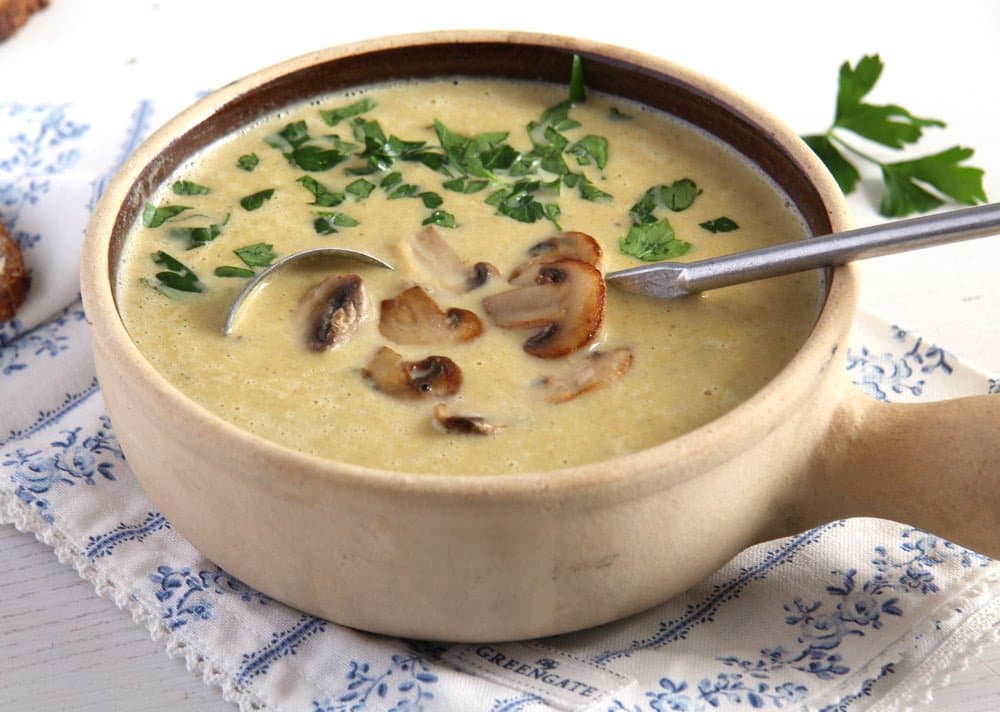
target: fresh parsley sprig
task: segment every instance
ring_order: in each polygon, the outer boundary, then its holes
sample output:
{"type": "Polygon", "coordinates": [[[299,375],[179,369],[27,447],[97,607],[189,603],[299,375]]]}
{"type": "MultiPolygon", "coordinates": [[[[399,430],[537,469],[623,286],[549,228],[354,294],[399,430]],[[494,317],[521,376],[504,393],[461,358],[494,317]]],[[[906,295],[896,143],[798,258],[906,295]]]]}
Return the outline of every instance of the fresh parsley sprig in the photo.
{"type": "Polygon", "coordinates": [[[829,169],[845,194],[853,193],[861,177],[860,171],[845,154],[878,166],[881,171],[884,188],[879,210],[885,217],[899,217],[931,210],[944,204],[946,198],[969,205],[986,201],[981,169],[961,164],[973,156],[973,149],[957,146],[920,158],[894,162],[883,162],[844,139],[843,132],[850,132],[869,141],[897,150],[919,142],[925,128],[938,128],[946,126],[941,120],[916,116],[903,107],[894,104],[878,105],[864,101],[880,77],[884,64],[878,55],[865,55],[852,67],[847,61],[840,67],[836,108],[833,123],[824,133],[804,136],[804,140],[829,169]]]}

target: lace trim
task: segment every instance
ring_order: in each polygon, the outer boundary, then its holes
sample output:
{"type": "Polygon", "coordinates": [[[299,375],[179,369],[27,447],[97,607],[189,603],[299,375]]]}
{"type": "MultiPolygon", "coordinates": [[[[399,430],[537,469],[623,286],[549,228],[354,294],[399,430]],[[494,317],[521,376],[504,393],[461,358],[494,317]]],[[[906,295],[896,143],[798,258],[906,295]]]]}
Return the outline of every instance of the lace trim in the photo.
{"type": "Polygon", "coordinates": [[[37,539],[53,549],[59,562],[73,567],[80,576],[92,584],[97,594],[112,601],[118,608],[129,611],[134,622],[145,626],[154,641],[164,642],[167,654],[172,658],[182,657],[189,672],[199,674],[205,683],[219,688],[225,701],[238,705],[241,712],[271,712],[277,708],[257,693],[238,686],[233,676],[208,654],[194,645],[182,640],[162,622],[159,615],[123,590],[79,551],[65,535],[18,499],[12,492],[0,487],[0,524],[12,524],[18,531],[34,534],[37,539]]]}

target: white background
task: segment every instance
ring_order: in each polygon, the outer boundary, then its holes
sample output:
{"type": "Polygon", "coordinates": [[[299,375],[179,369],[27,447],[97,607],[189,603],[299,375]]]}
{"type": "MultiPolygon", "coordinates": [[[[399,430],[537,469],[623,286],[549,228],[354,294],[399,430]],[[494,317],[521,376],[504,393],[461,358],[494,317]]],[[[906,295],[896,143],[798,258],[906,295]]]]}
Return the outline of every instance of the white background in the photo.
{"type": "MultiPolygon", "coordinates": [[[[919,115],[947,120],[947,129],[931,131],[915,153],[926,154],[958,143],[977,149],[973,164],[986,169],[986,194],[1000,197],[1000,1],[941,1],[731,2],[705,1],[640,3],[632,0],[584,4],[540,0],[454,3],[419,0],[402,3],[286,0],[276,3],[199,0],[125,1],[57,0],[0,48],[0,101],[60,101],[97,96],[146,98],[214,88],[277,61],[315,49],[376,36],[437,29],[494,28],[574,35],[634,48],[686,65],[739,91],[801,133],[821,132],[832,118],[838,65],[877,51],[887,67],[871,101],[901,104],[919,115]]],[[[46,547],[6,526],[0,530],[0,710],[225,710],[231,707],[148,640],[145,632],[58,563],[46,547]]],[[[994,375],[1000,373],[1000,273],[1000,239],[994,238],[864,262],[862,304],[872,312],[917,331],[994,375]]],[[[984,711],[1000,708],[1000,646],[993,645],[936,698],[933,709],[984,711]]],[[[850,203],[858,226],[877,222],[878,177],[873,173],[850,203]]]]}

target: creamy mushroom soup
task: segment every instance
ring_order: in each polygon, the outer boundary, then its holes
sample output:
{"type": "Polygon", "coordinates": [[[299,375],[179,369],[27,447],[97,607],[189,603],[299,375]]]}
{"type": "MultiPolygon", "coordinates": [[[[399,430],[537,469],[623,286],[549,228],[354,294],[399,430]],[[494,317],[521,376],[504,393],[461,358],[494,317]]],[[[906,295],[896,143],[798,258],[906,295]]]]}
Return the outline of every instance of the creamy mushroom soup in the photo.
{"type": "Polygon", "coordinates": [[[777,373],[805,340],[820,309],[824,286],[817,271],[743,285],[667,303],[604,287],[603,272],[642,264],[642,259],[699,259],[804,237],[804,225],[784,194],[735,153],[698,130],[634,103],[595,94],[570,105],[564,87],[462,78],[383,85],[320,98],[283,111],[209,147],[180,168],[152,197],[128,239],[118,274],[117,301],[129,333],[149,361],[175,386],[212,412],[252,433],[307,453],[372,467],[418,473],[491,474],[553,469],[597,461],[648,448],[712,420],[749,397],[777,373]],[[276,259],[318,245],[357,248],[387,260],[394,271],[345,260],[314,260],[279,269],[247,303],[227,338],[222,332],[227,310],[248,279],[276,259]]]}

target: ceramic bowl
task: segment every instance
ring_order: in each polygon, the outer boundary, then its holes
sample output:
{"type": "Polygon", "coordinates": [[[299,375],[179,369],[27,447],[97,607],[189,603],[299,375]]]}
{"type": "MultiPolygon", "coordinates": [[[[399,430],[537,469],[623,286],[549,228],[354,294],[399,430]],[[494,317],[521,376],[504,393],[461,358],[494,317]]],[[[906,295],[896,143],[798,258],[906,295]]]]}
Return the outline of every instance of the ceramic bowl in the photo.
{"type": "Polygon", "coordinates": [[[253,74],[204,98],[163,127],[130,158],[104,192],[87,233],[82,272],[83,293],[103,396],[130,465],[155,504],[198,549],[237,577],[288,604],[348,626],[399,636],[468,642],[538,637],[589,627],[643,610],[691,586],[750,544],[850,514],[876,514],[927,527],[989,553],[996,553],[997,453],[983,450],[1000,411],[988,398],[936,406],[883,407],[852,395],[845,389],[842,346],[854,313],[857,281],[851,268],[837,268],[828,274],[826,303],[809,339],[774,380],[738,408],[694,431],[645,451],[586,466],[512,476],[453,477],[380,471],[304,455],[240,430],[187,399],[150,366],[129,339],[116,308],[113,282],[124,237],[153,189],[196,150],[271,111],[316,94],[389,79],[461,74],[564,82],[572,54],[583,55],[590,88],[638,101],[680,117],[715,135],[754,162],[788,194],[815,235],[847,228],[844,200],[828,173],[793,132],[743,98],[689,70],[634,51],[576,39],[523,33],[449,32],[380,39],[309,54],[253,74]],[[938,484],[940,471],[980,473],[980,502],[938,484]]]}

